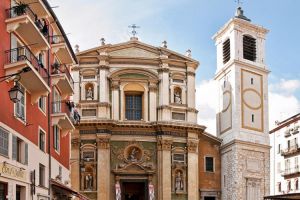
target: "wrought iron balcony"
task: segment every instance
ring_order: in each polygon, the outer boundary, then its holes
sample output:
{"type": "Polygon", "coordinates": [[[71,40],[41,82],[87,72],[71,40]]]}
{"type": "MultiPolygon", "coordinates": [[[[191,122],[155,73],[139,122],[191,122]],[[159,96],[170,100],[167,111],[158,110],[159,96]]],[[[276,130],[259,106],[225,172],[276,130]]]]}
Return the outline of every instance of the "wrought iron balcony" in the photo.
{"type": "Polygon", "coordinates": [[[68,47],[65,41],[65,39],[63,35],[54,35],[50,37],[50,41],[52,48],[52,53],[55,53],[62,63],[64,63],[69,64],[74,62],[72,55],[69,48],[68,47]]]}
{"type": "Polygon", "coordinates": [[[27,46],[23,46],[5,51],[6,57],[4,68],[5,72],[5,75],[10,75],[18,72],[22,70],[23,68],[28,67],[32,70],[21,74],[21,78],[19,82],[31,93],[31,98],[32,103],[36,103],[40,96],[45,96],[50,92],[50,88],[48,84],[48,72],[35,56],[30,50],[27,46]]]}
{"type": "Polygon", "coordinates": [[[52,125],[59,125],[62,129],[62,131],[66,133],[63,134],[67,134],[70,131],[74,130],[75,128],[73,124],[74,120],[74,110],[73,112],[74,107],[74,103],[73,103],[69,101],[55,101],[53,102],[52,103],[52,110],[51,114],[52,120],[52,125]]]}
{"type": "Polygon", "coordinates": [[[48,43],[49,35],[49,27],[46,22],[45,19],[40,20],[37,16],[30,8],[27,4],[21,4],[6,10],[7,14],[7,18],[5,21],[7,25],[7,31],[10,32],[15,32],[22,37],[24,41],[28,44],[36,44],[32,47],[34,48],[41,49],[46,49],[50,48],[49,41],[48,43]]]}
{"type": "Polygon", "coordinates": [[[51,67],[52,67],[51,72],[52,80],[52,84],[57,86],[60,89],[61,93],[63,99],[65,99],[69,96],[73,94],[74,82],[68,68],[65,64],[54,63],[51,67]]]}
{"type": "Polygon", "coordinates": [[[281,153],[282,156],[289,156],[300,152],[300,146],[299,148],[298,144],[291,146],[288,148],[282,150],[281,153]]]}
{"type": "Polygon", "coordinates": [[[293,168],[290,168],[286,169],[282,172],[282,176],[286,178],[287,177],[291,176],[298,175],[300,174],[300,169],[298,165],[293,168]]]}

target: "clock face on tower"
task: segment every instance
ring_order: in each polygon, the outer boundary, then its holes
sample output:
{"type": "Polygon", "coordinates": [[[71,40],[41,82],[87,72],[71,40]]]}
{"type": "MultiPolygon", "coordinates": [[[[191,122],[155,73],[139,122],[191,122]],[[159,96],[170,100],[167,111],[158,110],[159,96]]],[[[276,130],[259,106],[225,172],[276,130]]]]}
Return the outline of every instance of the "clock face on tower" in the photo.
{"type": "Polygon", "coordinates": [[[244,104],[249,108],[255,110],[261,108],[262,104],[262,99],[260,93],[254,89],[250,88],[243,90],[243,96],[242,96],[244,104]]]}

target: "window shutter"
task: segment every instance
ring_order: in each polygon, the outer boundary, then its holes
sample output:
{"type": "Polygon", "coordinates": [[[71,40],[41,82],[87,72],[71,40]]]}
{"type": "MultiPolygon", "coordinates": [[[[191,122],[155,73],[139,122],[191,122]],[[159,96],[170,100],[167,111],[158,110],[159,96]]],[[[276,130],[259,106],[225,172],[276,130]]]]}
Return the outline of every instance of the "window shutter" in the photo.
{"type": "Polygon", "coordinates": [[[17,137],[13,135],[12,136],[12,158],[13,160],[17,160],[17,137]]]}
{"type": "Polygon", "coordinates": [[[28,145],[26,142],[25,147],[25,164],[28,165],[28,145]]]}

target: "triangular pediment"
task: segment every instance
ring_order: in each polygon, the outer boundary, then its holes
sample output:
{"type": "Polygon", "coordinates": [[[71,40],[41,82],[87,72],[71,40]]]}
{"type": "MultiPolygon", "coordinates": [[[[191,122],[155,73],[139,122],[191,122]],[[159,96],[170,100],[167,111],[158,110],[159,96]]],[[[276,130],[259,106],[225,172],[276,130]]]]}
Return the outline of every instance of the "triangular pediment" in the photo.
{"type": "Polygon", "coordinates": [[[135,47],[127,47],[129,48],[125,48],[113,51],[108,54],[111,56],[129,57],[138,57],[153,58],[157,58],[158,56],[158,55],[154,53],[141,48],[135,47]]]}

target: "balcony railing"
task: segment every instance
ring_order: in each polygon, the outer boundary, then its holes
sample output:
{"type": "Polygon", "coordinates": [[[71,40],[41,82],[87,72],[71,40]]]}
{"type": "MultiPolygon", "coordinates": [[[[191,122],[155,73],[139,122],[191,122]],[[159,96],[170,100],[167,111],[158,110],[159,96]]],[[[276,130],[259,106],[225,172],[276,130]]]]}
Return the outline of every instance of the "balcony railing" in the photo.
{"type": "Polygon", "coordinates": [[[45,20],[45,19],[40,20],[37,16],[30,8],[28,5],[24,4],[25,5],[18,5],[13,7],[9,9],[7,9],[7,18],[13,18],[18,17],[23,15],[27,15],[34,23],[47,40],[48,40],[49,34],[49,28],[45,20]]]}
{"type": "Polygon", "coordinates": [[[40,75],[43,79],[47,79],[48,77],[48,71],[45,69],[43,65],[35,56],[30,50],[27,46],[23,46],[21,47],[20,47],[12,49],[5,51],[6,57],[5,65],[6,64],[10,64],[19,62],[24,61],[28,61],[40,75]]]}
{"type": "Polygon", "coordinates": [[[69,101],[55,101],[53,102],[52,103],[52,112],[53,114],[62,113],[66,113],[69,118],[71,113],[72,107],[71,102],[69,101]]]}
{"type": "Polygon", "coordinates": [[[64,64],[54,63],[53,65],[52,63],[52,68],[51,75],[61,74],[65,74],[67,77],[73,89],[74,85],[74,82],[71,75],[69,70],[67,66],[64,64]]]}
{"type": "Polygon", "coordinates": [[[295,168],[290,168],[286,169],[282,172],[282,176],[286,177],[287,176],[291,176],[295,175],[300,174],[300,170],[299,166],[295,166],[295,168]]]}
{"type": "Polygon", "coordinates": [[[68,101],[56,101],[52,102],[52,114],[57,114],[66,113],[66,114],[74,124],[78,124],[80,121],[80,116],[77,110],[76,110],[73,102],[66,100],[68,101]]]}
{"type": "Polygon", "coordinates": [[[66,42],[65,41],[64,37],[62,36],[64,35],[54,35],[49,37],[50,39],[50,43],[53,44],[58,44],[66,42]]]}
{"type": "Polygon", "coordinates": [[[288,148],[282,150],[281,153],[282,156],[287,156],[292,155],[296,153],[300,152],[300,146],[299,148],[298,144],[291,146],[288,148]]]}

